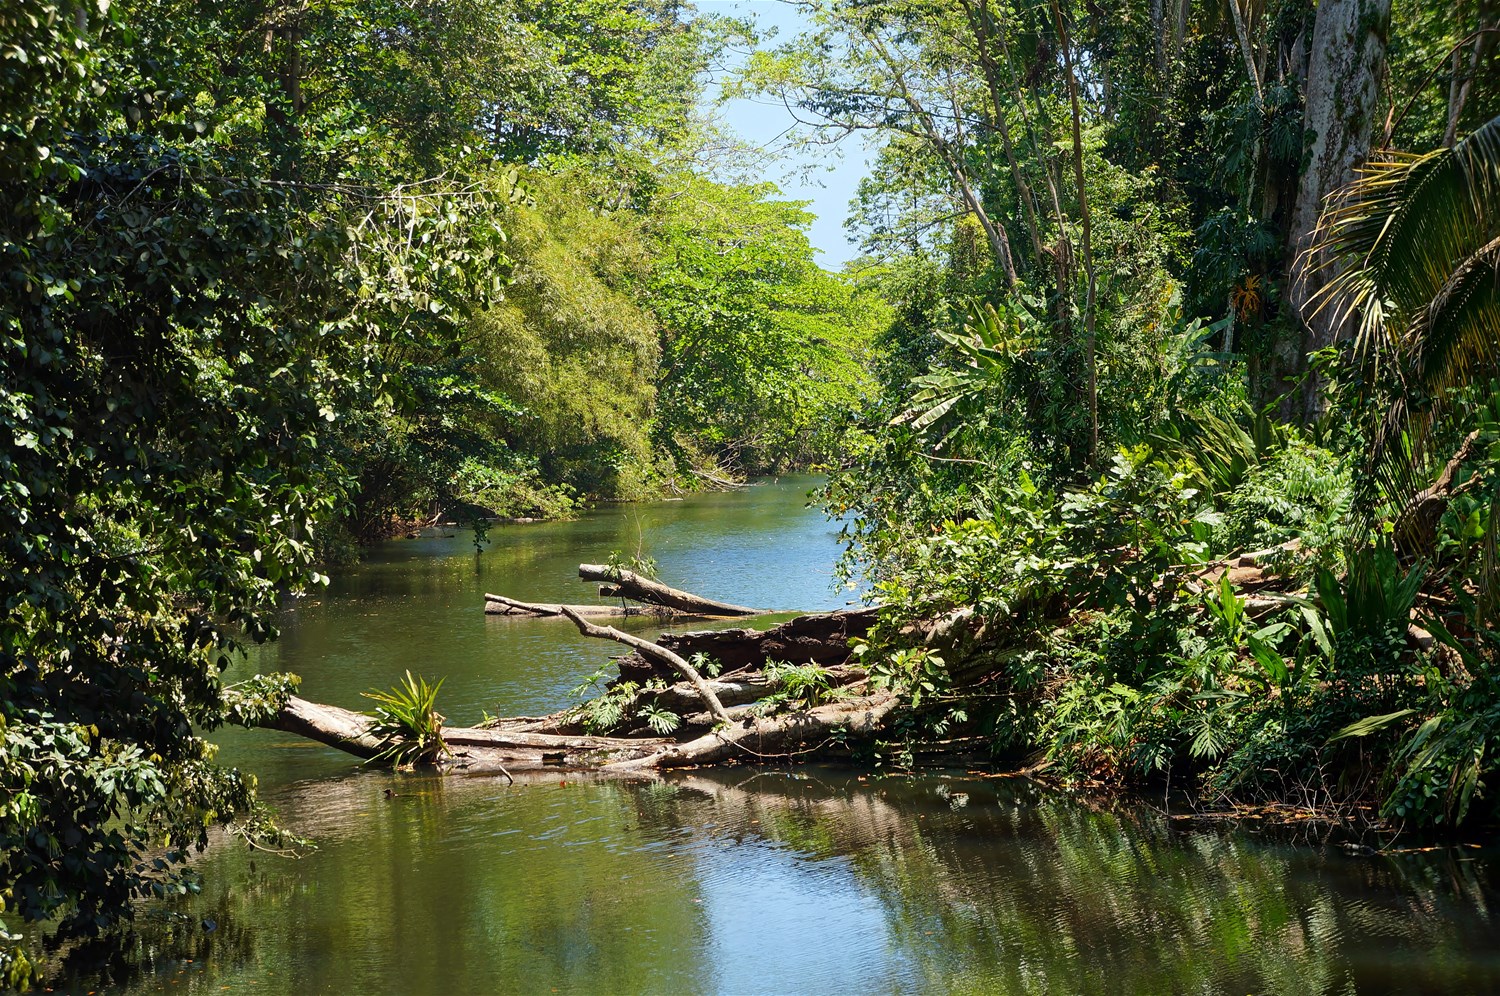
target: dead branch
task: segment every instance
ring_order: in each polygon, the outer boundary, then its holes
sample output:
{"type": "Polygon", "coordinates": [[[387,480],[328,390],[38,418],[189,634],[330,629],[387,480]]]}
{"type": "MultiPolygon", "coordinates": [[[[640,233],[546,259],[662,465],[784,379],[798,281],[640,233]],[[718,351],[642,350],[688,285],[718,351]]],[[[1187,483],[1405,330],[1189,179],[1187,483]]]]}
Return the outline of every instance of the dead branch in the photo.
{"type": "Polygon", "coordinates": [[[727,723],[730,718],[721,702],[699,673],[688,661],[669,650],[649,641],[614,628],[592,624],[569,607],[563,605],[561,613],[575,623],[580,632],[587,636],[612,640],[626,645],[653,659],[669,665],[690,682],[698,693],[701,700],[719,721],[727,723]]]}
{"type": "Polygon", "coordinates": [[[629,570],[602,565],[580,564],[578,574],[583,580],[610,584],[617,588],[621,596],[652,605],[661,606],[689,614],[705,616],[748,616],[764,614],[769,610],[752,608],[713,600],[679,590],[641,576],[629,570]]]}
{"type": "Polygon", "coordinates": [[[559,603],[530,603],[491,593],[485,593],[485,613],[492,615],[509,615],[533,617],[559,617],[563,615],[563,609],[568,608],[583,616],[597,617],[654,616],[660,617],[676,614],[660,606],[587,605],[583,604],[565,606],[559,603]]]}

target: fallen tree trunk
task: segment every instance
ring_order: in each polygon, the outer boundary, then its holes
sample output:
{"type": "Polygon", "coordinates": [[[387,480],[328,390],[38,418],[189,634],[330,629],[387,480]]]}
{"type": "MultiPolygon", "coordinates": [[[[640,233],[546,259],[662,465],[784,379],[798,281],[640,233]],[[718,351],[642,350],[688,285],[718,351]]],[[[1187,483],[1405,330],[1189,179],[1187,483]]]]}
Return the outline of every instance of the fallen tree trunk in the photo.
{"type": "Polygon", "coordinates": [[[603,766],[607,770],[625,770],[650,767],[661,768],[714,763],[730,760],[763,760],[810,752],[826,744],[836,736],[873,734],[879,730],[897,705],[897,696],[887,690],[858,698],[835,702],[777,717],[751,719],[721,727],[691,741],[667,747],[656,753],[643,757],[612,762],[603,766]]]}
{"type": "Polygon", "coordinates": [[[612,585],[620,595],[641,602],[676,610],[690,615],[711,616],[750,616],[764,614],[770,610],[746,607],[718,601],[675,589],[627,570],[604,565],[580,564],[578,572],[580,579],[612,585]]]}
{"type": "MultiPolygon", "coordinates": [[[[528,732],[501,728],[466,728],[444,727],[441,736],[453,755],[441,765],[505,772],[504,762],[535,766],[574,762],[597,763],[648,756],[662,750],[674,742],[663,738],[632,738],[528,732]]],[[[388,745],[373,733],[374,720],[365,714],[292,696],[268,726],[331,746],[368,761],[381,753],[388,745]]]]}
{"type": "Polygon", "coordinates": [[[491,593],[485,593],[485,613],[493,615],[510,615],[530,617],[561,617],[565,608],[570,609],[579,615],[593,617],[655,616],[662,617],[676,614],[657,606],[587,605],[566,605],[559,603],[530,603],[491,593]]]}
{"type": "Polygon", "coordinates": [[[339,707],[313,702],[291,695],[273,721],[274,728],[326,744],[365,759],[373,758],[385,749],[385,742],[371,732],[373,721],[369,716],[339,707]]]}
{"type": "MultiPolygon", "coordinates": [[[[779,686],[761,672],[738,672],[721,676],[716,679],[708,678],[704,680],[727,710],[737,706],[755,702],[777,691],[779,686]]],[[[655,693],[641,692],[657,707],[680,713],[701,705],[697,690],[688,682],[680,681],[655,693]]],[[[827,669],[827,677],[830,685],[836,687],[863,679],[866,675],[864,668],[835,666],[827,669]]],[[[685,721],[692,723],[692,716],[684,716],[685,721]]]]}
{"type": "MultiPolygon", "coordinates": [[[[765,630],[742,628],[662,634],[656,644],[688,660],[701,653],[718,663],[724,672],[763,667],[769,660],[796,664],[813,663],[821,665],[842,664],[849,658],[851,639],[866,636],[878,615],[878,606],[803,615],[765,630]]],[[[669,677],[658,662],[633,652],[618,661],[622,678],[643,683],[653,677],[669,677]]]]}
{"type": "MultiPolygon", "coordinates": [[[[439,761],[439,766],[509,773],[508,764],[520,771],[552,765],[616,771],[806,753],[834,740],[876,732],[897,703],[890,692],[864,695],[767,717],[763,706],[753,704],[776,694],[782,686],[761,672],[768,661],[828,665],[824,680],[836,695],[853,695],[864,687],[865,669],[847,665],[850,637],[867,632],[876,610],[866,609],[802,616],[765,631],[743,629],[662,636],[660,644],[588,620],[585,607],[546,603],[521,603],[503,596],[486,596],[496,604],[566,617],[585,635],[625,644],[632,652],[621,659],[623,679],[630,660],[656,675],[682,679],[667,687],[641,689],[624,708],[638,725],[630,736],[597,736],[584,733],[582,709],[573,708],[543,717],[515,717],[491,721],[479,728],[444,727],[440,733],[451,754],[439,761]],[[674,646],[689,648],[710,644],[715,654],[740,664],[722,679],[709,682],[674,646]],[[674,738],[653,735],[641,719],[643,705],[680,713],[684,726],[674,738]],[[702,737],[689,730],[711,727],[702,737]]],[[[266,725],[301,735],[368,760],[381,754],[390,745],[372,732],[376,721],[365,714],[292,697],[266,725]]],[[[641,611],[673,611],[659,605],[641,611]]]]}

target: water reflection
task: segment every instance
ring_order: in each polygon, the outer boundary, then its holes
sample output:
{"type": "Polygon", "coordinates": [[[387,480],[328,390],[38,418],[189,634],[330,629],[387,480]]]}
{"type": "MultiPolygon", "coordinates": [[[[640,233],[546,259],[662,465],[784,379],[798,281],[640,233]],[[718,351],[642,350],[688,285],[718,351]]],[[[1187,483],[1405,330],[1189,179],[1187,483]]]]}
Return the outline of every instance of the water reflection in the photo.
{"type": "MultiPolygon", "coordinates": [[[[294,862],[221,841],[199,862],[206,891],[186,901],[143,907],[141,927],[98,969],[99,948],[76,950],[53,985],[61,991],[330,993],[819,993],[840,992],[1152,993],[1477,992],[1500,990],[1494,859],[1472,851],[1373,860],[1267,842],[1249,834],[1189,831],[1147,809],[1096,810],[1021,782],[942,776],[880,780],[837,769],[726,770],[620,782],[541,773],[512,786],[500,778],[404,776],[356,768],[348,757],[268,730],[226,735],[225,758],[255,771],[288,826],[319,841],[320,851],[294,862]]],[[[478,610],[485,589],[550,601],[577,597],[576,563],[643,546],[669,582],[740,603],[827,609],[844,601],[825,584],[837,551],[829,524],[802,506],[806,480],[655,506],[600,511],[576,523],[498,529],[492,549],[476,559],[466,537],[396,542],[290,613],[282,641],[248,666],[302,673],[308,697],[356,706],[360,690],[391,684],[407,668],[446,678],[443,709],[461,723],[489,712],[550,712],[610,652],[559,621],[486,618],[478,610]]]]}
{"type": "Polygon", "coordinates": [[[212,917],[224,942],[194,943],[181,927],[164,937],[142,928],[140,975],[126,990],[222,991],[223,985],[289,992],[823,992],[1148,993],[1171,992],[1483,992],[1500,986],[1492,865],[1452,853],[1387,859],[1358,858],[1262,841],[1243,833],[1183,832],[1147,809],[1100,812],[1021,782],[938,776],[870,781],[848,770],[735,770],[630,782],[541,775],[513,786],[491,778],[363,775],[285,786],[275,797],[289,822],[323,842],[317,855],[292,863],[221,845],[205,858],[206,893],[169,911],[181,925],[212,917]]]}

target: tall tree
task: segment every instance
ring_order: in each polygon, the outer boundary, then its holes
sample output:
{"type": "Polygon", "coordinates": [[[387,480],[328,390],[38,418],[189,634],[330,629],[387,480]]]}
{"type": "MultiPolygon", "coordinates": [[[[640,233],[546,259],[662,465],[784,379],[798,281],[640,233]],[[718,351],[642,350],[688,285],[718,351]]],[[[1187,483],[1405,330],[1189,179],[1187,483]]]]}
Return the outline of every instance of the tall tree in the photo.
{"type": "MultiPolygon", "coordinates": [[[[1312,138],[1308,161],[1302,175],[1290,226],[1291,302],[1306,331],[1298,350],[1303,355],[1320,350],[1348,337],[1351,330],[1332,309],[1319,309],[1314,302],[1332,274],[1315,247],[1314,235],[1327,198],[1351,181],[1370,153],[1380,85],[1384,77],[1391,0],[1321,0],[1317,9],[1308,63],[1305,121],[1312,138]]],[[[1308,377],[1297,407],[1299,415],[1308,419],[1321,411],[1321,384],[1317,377],[1308,377]]]]}
{"type": "MultiPolygon", "coordinates": [[[[505,274],[497,222],[508,200],[503,181],[400,183],[337,125],[353,108],[297,106],[280,74],[248,73],[207,92],[203,23],[169,5],[45,0],[0,14],[8,57],[0,77],[0,289],[0,764],[0,900],[27,920],[62,918],[69,929],[96,930],[129,913],[133,896],[172,885],[171,869],[212,825],[253,815],[254,779],[218,765],[204,731],[274,704],[291,679],[266,680],[235,692],[220,680],[236,646],[272,636],[279,598],[320,580],[312,542],[330,517],[348,472],[334,459],[342,416],[373,407],[385,391],[380,350],[395,341],[454,339],[462,310],[493,292],[505,274]],[[286,100],[287,128],[263,129],[265,108],[286,100]],[[307,180],[277,176],[292,162],[305,164],[307,180]],[[168,861],[154,866],[144,855],[166,845],[168,861]]],[[[9,950],[0,952],[0,973],[27,974],[9,950]]]]}

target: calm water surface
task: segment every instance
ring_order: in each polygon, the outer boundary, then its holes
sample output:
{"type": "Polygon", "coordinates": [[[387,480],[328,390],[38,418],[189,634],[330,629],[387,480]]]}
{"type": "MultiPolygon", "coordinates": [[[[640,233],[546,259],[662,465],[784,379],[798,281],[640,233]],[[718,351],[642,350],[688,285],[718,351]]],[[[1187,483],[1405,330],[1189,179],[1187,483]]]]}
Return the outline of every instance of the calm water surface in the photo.
{"type": "MultiPolygon", "coordinates": [[[[1195,831],[1145,808],[1101,811],[1021,782],[941,773],[894,779],[829,768],[727,769],[618,782],[554,774],[523,781],[362,771],[341,754],[258,730],[225,736],[225,758],[259,772],[264,793],[290,827],[319,841],[316,853],[296,861],[219,845],[201,859],[204,893],[180,904],[145,907],[129,961],[108,974],[65,979],[67,990],[217,993],[855,993],[876,992],[1081,993],[1479,993],[1500,990],[1500,886],[1494,852],[1467,848],[1375,860],[1258,839],[1252,833],[1195,831]]],[[[360,691],[392,683],[404,669],[446,678],[442,705],[452,721],[552,710],[571,701],[569,690],[612,652],[561,622],[483,617],[484,590],[535,600],[579,600],[576,565],[618,550],[655,556],[664,581],[727,600],[793,610],[840,607],[849,595],[830,590],[835,528],[801,505],[811,479],[790,479],[734,494],[599,511],[573,523],[500,528],[477,559],[466,535],[396,542],[289,612],[282,641],[252,665],[301,673],[307,697],[358,708],[360,691]]]]}

